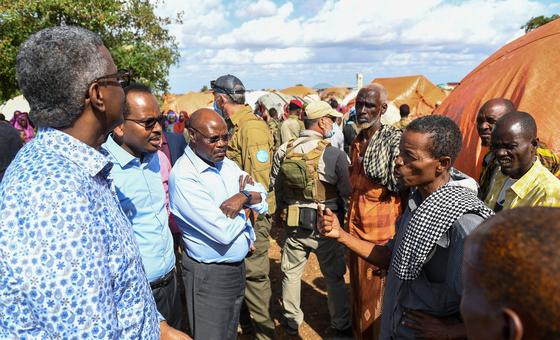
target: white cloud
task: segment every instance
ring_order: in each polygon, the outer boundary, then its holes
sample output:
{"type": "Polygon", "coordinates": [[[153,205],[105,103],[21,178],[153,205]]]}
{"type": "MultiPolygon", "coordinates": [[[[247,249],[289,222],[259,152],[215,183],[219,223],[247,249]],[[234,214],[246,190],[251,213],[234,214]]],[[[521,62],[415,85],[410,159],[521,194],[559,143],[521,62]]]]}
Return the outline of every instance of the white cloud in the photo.
{"type": "Polygon", "coordinates": [[[278,9],[275,3],[269,0],[259,0],[256,2],[251,1],[247,1],[241,2],[238,6],[239,8],[235,11],[235,15],[239,20],[244,20],[262,17],[268,17],[277,14],[278,9]]]}
{"type": "Polygon", "coordinates": [[[184,10],[184,25],[170,27],[183,48],[183,64],[178,69],[196,73],[225,70],[237,70],[248,76],[258,77],[266,75],[267,80],[279,80],[274,76],[299,78],[288,85],[300,82],[310,84],[302,76],[316,79],[324,71],[327,78],[320,80],[330,82],[328,77],[352,80],[355,72],[365,72],[377,75],[423,73],[433,72],[435,77],[447,77],[457,81],[485,57],[505,43],[523,34],[520,28],[531,16],[549,15],[559,8],[558,4],[546,4],[538,0],[467,0],[457,1],[435,0],[367,0],[331,0],[302,4],[298,2],[287,1],[280,3],[267,0],[250,1],[190,0],[168,0],[161,13],[174,13],[184,10]],[[282,66],[290,71],[281,72],[282,66]],[[314,10],[302,10],[306,6],[314,10]],[[337,72],[344,75],[333,75],[337,72]]]}

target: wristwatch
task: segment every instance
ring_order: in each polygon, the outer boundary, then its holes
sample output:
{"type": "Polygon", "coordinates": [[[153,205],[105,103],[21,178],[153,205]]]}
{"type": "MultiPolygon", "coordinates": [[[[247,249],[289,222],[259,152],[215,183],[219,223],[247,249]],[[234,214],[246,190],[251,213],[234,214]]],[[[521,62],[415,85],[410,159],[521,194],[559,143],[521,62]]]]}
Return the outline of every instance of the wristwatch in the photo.
{"type": "Polygon", "coordinates": [[[242,190],[241,192],[245,197],[246,195],[247,201],[245,203],[246,205],[250,205],[252,200],[252,196],[248,191],[244,190],[242,190]]]}

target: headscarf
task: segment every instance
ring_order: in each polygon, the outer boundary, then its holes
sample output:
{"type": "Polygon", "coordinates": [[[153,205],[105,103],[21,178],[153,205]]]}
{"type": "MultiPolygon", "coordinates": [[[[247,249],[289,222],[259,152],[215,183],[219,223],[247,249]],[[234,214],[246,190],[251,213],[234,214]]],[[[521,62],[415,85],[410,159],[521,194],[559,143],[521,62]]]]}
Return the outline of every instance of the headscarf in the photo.
{"type": "Polygon", "coordinates": [[[27,113],[25,112],[15,111],[14,116],[11,121],[12,122],[12,126],[23,133],[23,138],[25,143],[29,142],[30,140],[34,138],[35,135],[33,127],[27,113]],[[18,120],[22,117],[23,117],[27,123],[25,127],[22,126],[18,120]]]}

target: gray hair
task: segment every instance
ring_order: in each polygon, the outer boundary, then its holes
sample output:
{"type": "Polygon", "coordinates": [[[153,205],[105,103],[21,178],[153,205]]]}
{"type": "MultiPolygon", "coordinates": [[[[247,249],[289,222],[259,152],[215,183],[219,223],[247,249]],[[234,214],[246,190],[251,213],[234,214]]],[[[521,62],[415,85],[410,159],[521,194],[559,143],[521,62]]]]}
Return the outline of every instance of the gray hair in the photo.
{"type": "Polygon", "coordinates": [[[363,87],[363,89],[371,90],[375,91],[379,93],[379,97],[382,104],[387,103],[388,99],[388,95],[387,91],[384,86],[378,83],[372,83],[363,87]]]}
{"type": "Polygon", "coordinates": [[[84,100],[88,87],[93,80],[104,75],[109,65],[98,47],[104,46],[100,37],[96,34],[83,28],[72,26],[61,26],[44,29],[30,36],[21,46],[16,59],[16,73],[19,86],[30,107],[29,117],[37,127],[65,128],[73,125],[84,109],[84,100]]]}

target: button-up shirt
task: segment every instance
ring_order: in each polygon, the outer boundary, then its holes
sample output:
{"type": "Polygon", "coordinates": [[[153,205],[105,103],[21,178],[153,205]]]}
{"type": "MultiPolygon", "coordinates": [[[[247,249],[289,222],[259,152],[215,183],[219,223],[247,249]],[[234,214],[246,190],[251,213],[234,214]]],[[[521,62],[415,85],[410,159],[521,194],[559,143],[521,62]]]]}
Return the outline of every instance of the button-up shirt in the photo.
{"type": "MultiPolygon", "coordinates": [[[[560,207],[560,180],[541,164],[538,158],[526,174],[525,174],[506,190],[505,199],[503,205],[503,209],[508,209],[525,206],[531,207],[535,206],[560,207]]],[[[491,182],[490,189],[485,202],[491,209],[495,209],[501,191],[508,177],[503,174],[498,170],[491,182]]]]}
{"type": "Polygon", "coordinates": [[[111,165],[106,156],[71,136],[55,129],[40,129],[36,138],[25,146],[8,169],[0,187],[0,338],[27,338],[50,339],[73,338],[122,339],[159,339],[159,321],[155,303],[143,269],[140,254],[129,222],[122,210],[108,178],[111,165]]]}
{"type": "Polygon", "coordinates": [[[147,277],[149,282],[153,282],[163,277],[173,269],[175,262],[175,257],[173,249],[173,240],[168,222],[168,214],[166,206],[166,194],[161,173],[160,159],[157,153],[145,154],[142,161],[119,146],[110,135],[103,147],[108,153],[109,160],[114,163],[111,174],[122,209],[132,224],[134,235],[139,246],[140,252],[147,277]]]}
{"type": "MultiPolygon", "coordinates": [[[[183,239],[188,256],[200,262],[207,263],[229,263],[242,261],[248,252],[250,246],[255,239],[255,234],[250,222],[243,208],[235,218],[229,218],[220,210],[220,206],[223,202],[239,192],[239,177],[248,175],[234,162],[226,158],[213,166],[209,165],[193,152],[191,148],[187,146],[183,156],[178,159],[172,170],[169,182],[170,206],[172,214],[176,216],[178,224],[183,234],[183,239]]],[[[245,186],[246,191],[260,192],[262,202],[249,207],[261,214],[266,213],[268,209],[266,190],[260,183],[245,186]]]]}

